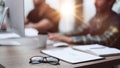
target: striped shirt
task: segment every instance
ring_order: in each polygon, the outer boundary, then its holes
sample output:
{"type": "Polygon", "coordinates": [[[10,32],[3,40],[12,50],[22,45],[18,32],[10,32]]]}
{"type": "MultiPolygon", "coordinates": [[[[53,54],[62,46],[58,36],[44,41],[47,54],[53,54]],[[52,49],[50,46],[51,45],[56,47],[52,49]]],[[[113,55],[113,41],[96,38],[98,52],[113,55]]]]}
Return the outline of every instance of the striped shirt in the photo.
{"type": "Polygon", "coordinates": [[[74,43],[78,43],[81,44],[79,43],[84,44],[94,44],[92,43],[96,44],[94,43],[102,44],[110,46],[115,46],[115,45],[119,47],[120,47],[119,43],[120,45],[120,43],[117,42],[120,41],[120,32],[119,34],[120,30],[119,32],[120,28],[120,22],[119,18],[120,18],[117,14],[113,13],[112,17],[110,16],[108,17],[110,18],[108,18],[103,22],[102,23],[100,27],[100,28],[97,29],[95,26],[97,26],[95,21],[94,23],[93,21],[94,17],[90,22],[90,24],[88,28],[84,23],[80,28],[79,26],[79,28],[82,34],[83,33],[85,34],[83,35],[78,36],[74,36],[73,35],[72,40],[74,43]]]}

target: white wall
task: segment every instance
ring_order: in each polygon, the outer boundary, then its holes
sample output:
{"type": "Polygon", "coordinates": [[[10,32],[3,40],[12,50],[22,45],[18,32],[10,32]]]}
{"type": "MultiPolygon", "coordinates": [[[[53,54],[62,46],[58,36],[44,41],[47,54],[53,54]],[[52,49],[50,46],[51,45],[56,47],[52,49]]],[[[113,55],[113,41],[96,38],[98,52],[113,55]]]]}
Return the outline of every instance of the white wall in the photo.
{"type": "Polygon", "coordinates": [[[83,8],[84,18],[84,22],[87,23],[91,18],[92,17],[96,14],[94,13],[96,13],[94,4],[95,0],[84,0],[83,2],[83,6],[84,10],[83,8]]]}
{"type": "Polygon", "coordinates": [[[26,17],[31,9],[33,9],[33,0],[24,0],[24,4],[25,16],[26,17]]]}
{"type": "Polygon", "coordinates": [[[63,11],[64,9],[64,11],[61,18],[59,26],[59,31],[64,34],[74,34],[75,26],[75,18],[73,14],[75,14],[71,12],[73,11],[71,10],[73,10],[74,13],[74,10],[75,9],[70,9],[73,8],[74,8],[75,2],[75,0],[62,0],[61,5],[61,9],[62,7],[61,11],[63,11]],[[66,4],[68,5],[65,5],[66,4]],[[64,8],[65,7],[67,8],[64,8]],[[68,12],[65,12],[66,11],[68,12]],[[69,12],[70,12],[70,13],[69,14],[69,12]],[[68,14],[67,15],[67,13],[68,13],[68,14]]]}
{"type": "Polygon", "coordinates": [[[60,0],[46,0],[47,5],[48,4],[53,8],[59,11],[60,4],[60,0]]]}
{"type": "MultiPolygon", "coordinates": [[[[95,6],[94,7],[95,0],[84,0],[84,5],[83,3],[84,11],[84,22],[88,22],[91,18],[92,17],[95,15],[96,11],[95,6]]],[[[116,12],[119,13],[120,13],[120,0],[117,0],[117,1],[114,5],[112,9],[116,12]]]]}
{"type": "MultiPolygon", "coordinates": [[[[33,0],[24,0],[24,4],[25,8],[24,6],[25,12],[25,18],[27,16],[30,10],[34,8],[33,4],[33,0]]],[[[59,1],[61,0],[46,0],[47,5],[48,4],[53,8],[59,10],[59,1]]]]}
{"type": "Polygon", "coordinates": [[[116,0],[118,1],[114,4],[113,9],[114,11],[120,14],[120,0],[116,0]]]}

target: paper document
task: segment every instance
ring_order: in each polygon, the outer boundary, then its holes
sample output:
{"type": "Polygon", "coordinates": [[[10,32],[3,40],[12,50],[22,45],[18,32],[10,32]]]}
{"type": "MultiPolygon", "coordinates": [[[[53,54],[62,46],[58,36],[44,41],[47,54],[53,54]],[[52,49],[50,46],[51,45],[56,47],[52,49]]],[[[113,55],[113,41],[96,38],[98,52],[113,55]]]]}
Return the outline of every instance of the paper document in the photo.
{"type": "Polygon", "coordinates": [[[68,47],[66,48],[58,48],[47,50],[42,50],[42,52],[49,55],[60,59],[70,63],[76,63],[89,61],[93,60],[102,59],[102,57],[97,56],[86,53],[75,50],[71,49],[73,48],[68,47]]]}
{"type": "MultiPolygon", "coordinates": [[[[20,38],[20,35],[17,34],[12,32],[7,32],[5,33],[0,33],[0,39],[4,39],[13,38],[20,38]]],[[[28,37],[38,36],[38,31],[36,29],[32,28],[25,28],[25,36],[28,37]]]]}
{"type": "Polygon", "coordinates": [[[108,56],[113,55],[120,54],[120,50],[115,48],[112,48],[105,46],[97,44],[92,44],[94,45],[85,45],[81,46],[83,45],[77,46],[73,46],[73,50],[74,49],[88,53],[100,56],[108,56]]]}
{"type": "Polygon", "coordinates": [[[39,33],[36,29],[32,28],[25,28],[25,36],[28,37],[38,36],[38,32],[39,33]]]}
{"type": "Polygon", "coordinates": [[[1,33],[0,35],[0,39],[4,39],[11,38],[20,38],[20,36],[18,34],[14,33],[1,33]]]}

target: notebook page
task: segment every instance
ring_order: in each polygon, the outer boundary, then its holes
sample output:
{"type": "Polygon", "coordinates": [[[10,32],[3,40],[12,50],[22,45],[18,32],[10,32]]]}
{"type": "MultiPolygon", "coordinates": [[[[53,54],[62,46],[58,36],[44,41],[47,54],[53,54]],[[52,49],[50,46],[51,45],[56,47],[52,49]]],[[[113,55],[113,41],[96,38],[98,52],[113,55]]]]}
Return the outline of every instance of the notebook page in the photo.
{"type": "Polygon", "coordinates": [[[82,52],[71,49],[73,48],[67,47],[69,48],[57,48],[49,50],[42,50],[42,52],[51,56],[58,58],[67,62],[72,63],[84,62],[93,60],[102,59],[102,57],[96,56],[82,52]]]}
{"type": "Polygon", "coordinates": [[[78,50],[91,54],[101,56],[106,56],[113,55],[120,54],[120,50],[115,48],[112,48],[105,46],[97,44],[93,44],[91,45],[78,46],[74,46],[71,48],[78,50]]]}
{"type": "Polygon", "coordinates": [[[109,55],[120,54],[120,50],[119,50],[115,48],[104,48],[102,49],[92,49],[90,50],[96,54],[96,55],[105,56],[109,55]]]}

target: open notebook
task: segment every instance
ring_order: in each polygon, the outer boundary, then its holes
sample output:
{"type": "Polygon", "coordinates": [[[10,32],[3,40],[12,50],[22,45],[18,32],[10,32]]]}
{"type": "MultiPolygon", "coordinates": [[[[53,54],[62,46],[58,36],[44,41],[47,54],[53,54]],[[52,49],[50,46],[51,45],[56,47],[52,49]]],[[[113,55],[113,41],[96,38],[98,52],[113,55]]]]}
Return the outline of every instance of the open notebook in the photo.
{"type": "Polygon", "coordinates": [[[87,53],[99,56],[107,56],[116,55],[120,54],[120,50],[115,48],[112,48],[105,46],[97,44],[93,44],[91,45],[86,45],[80,46],[82,45],[78,46],[74,46],[72,47],[73,49],[81,51],[87,53]]]}
{"type": "Polygon", "coordinates": [[[70,63],[74,63],[85,62],[94,60],[103,59],[103,57],[101,57],[93,55],[86,53],[75,50],[70,47],[66,47],[68,48],[58,48],[46,50],[42,50],[42,52],[46,54],[60,59],[70,63]]]}

